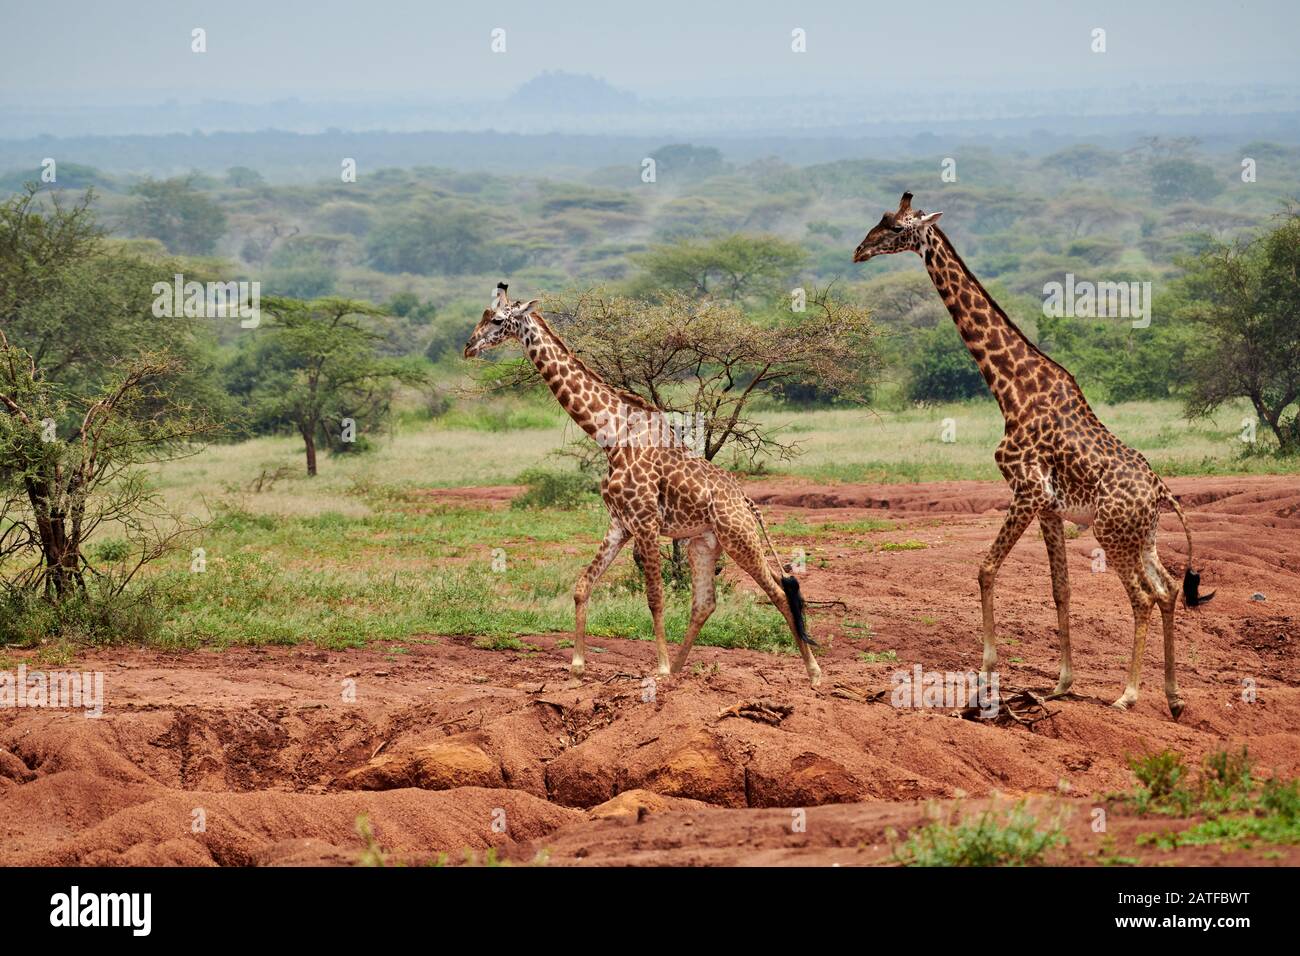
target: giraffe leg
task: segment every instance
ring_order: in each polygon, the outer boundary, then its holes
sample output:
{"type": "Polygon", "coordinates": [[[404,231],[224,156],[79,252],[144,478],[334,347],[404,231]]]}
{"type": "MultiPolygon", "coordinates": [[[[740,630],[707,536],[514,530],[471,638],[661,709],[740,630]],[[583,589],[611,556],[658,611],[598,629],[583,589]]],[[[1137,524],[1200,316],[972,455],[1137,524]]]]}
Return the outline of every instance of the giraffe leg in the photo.
{"type": "MultiPolygon", "coordinates": [[[[1128,593],[1134,614],[1134,643],[1127,685],[1122,695],[1112,706],[1125,711],[1136,702],[1139,695],[1140,675],[1151,610],[1154,600],[1139,557],[1135,555],[1124,555],[1114,565],[1128,593]]],[[[1115,556],[1108,550],[1107,557],[1113,561],[1115,556]]]]}
{"type": "Polygon", "coordinates": [[[1038,501],[1025,498],[1014,498],[1003,526],[981,565],[978,576],[983,614],[983,632],[984,646],[982,664],[982,674],[989,675],[998,660],[994,638],[994,583],[999,569],[1008,554],[1035,516],[1039,508],[1038,501]]]}
{"type": "Polygon", "coordinates": [[[670,672],[669,660],[664,622],[665,593],[661,570],[661,557],[658,544],[658,535],[638,536],[635,547],[637,554],[641,561],[648,605],[651,613],[657,652],[657,674],[666,675],[670,672]]]}
{"type": "Polygon", "coordinates": [[[578,580],[574,593],[575,609],[574,651],[571,667],[574,676],[581,676],[585,667],[585,648],[587,603],[594,586],[620,552],[628,537],[622,526],[612,518],[606,535],[596,556],[578,580]]]}
{"type": "Polygon", "coordinates": [[[688,554],[692,577],[692,612],[680,649],[672,666],[672,673],[679,673],[683,668],[694,641],[705,623],[716,607],[715,566],[720,548],[717,538],[709,531],[689,541],[688,554]]]}
{"type": "Polygon", "coordinates": [[[1153,591],[1156,603],[1160,609],[1162,621],[1164,657],[1164,687],[1171,714],[1176,721],[1183,711],[1185,704],[1178,689],[1175,670],[1174,617],[1177,601],[1178,589],[1173,579],[1159,560],[1153,536],[1143,556],[1144,569],[1153,591]]]}
{"type": "Polygon", "coordinates": [[[1053,599],[1057,610],[1060,653],[1060,676],[1053,695],[1062,695],[1068,692],[1073,682],[1069,625],[1070,590],[1063,520],[1058,514],[1045,512],[1039,514],[1039,522],[1047,548],[1051,573],[1053,599]]]}
{"type": "Polygon", "coordinates": [[[723,547],[736,563],[750,575],[784,617],[803,660],[813,687],[819,686],[821,679],[821,669],[812,652],[811,647],[798,637],[798,626],[788,600],[778,580],[773,574],[767,562],[756,523],[751,530],[747,527],[739,530],[719,527],[718,531],[723,547]]]}

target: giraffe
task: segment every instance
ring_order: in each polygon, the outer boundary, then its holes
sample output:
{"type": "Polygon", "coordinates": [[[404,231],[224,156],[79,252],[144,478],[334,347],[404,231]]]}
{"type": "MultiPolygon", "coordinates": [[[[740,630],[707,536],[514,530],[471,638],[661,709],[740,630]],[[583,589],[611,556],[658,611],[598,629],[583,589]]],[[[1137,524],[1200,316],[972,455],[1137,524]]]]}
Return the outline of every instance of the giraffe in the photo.
{"type": "Polygon", "coordinates": [[[983,618],[983,673],[989,674],[998,659],[994,639],[994,582],[1002,562],[1036,516],[1047,547],[1060,646],[1060,673],[1054,696],[1067,694],[1073,682],[1069,625],[1069,588],[1063,519],[1092,527],[1107,564],[1117,572],[1128,594],[1134,617],[1134,643],[1126,688],[1112,706],[1125,711],[1137,701],[1145,642],[1153,603],[1159,607],[1163,624],[1165,694],[1174,719],[1185,709],[1175,675],[1174,614],[1179,587],[1157,557],[1156,535],[1160,506],[1166,504],[1177,514],[1186,535],[1188,554],[1182,589],[1187,607],[1196,607],[1214,595],[1199,593],[1200,576],[1193,570],[1191,533],[1181,506],[1141,454],[1122,443],[1097,419],[1072,375],[1033,345],[972,274],[936,223],[941,215],[911,208],[912,193],[904,193],[896,212],[886,212],[856,248],[852,260],[862,263],[876,256],[909,251],[918,253],[1003,414],[1006,429],[994,459],[1012,491],[1012,502],[1000,532],[980,566],[978,576],[983,618]]]}
{"type": "Polygon", "coordinates": [[[641,563],[656,644],[658,674],[680,673],[698,633],[716,607],[715,564],[723,551],[751,576],[785,618],[814,688],[822,677],[806,627],[803,599],[795,576],[785,574],[757,508],[731,474],[693,454],[654,405],[639,396],[608,385],[565,345],[539,312],[539,300],[510,301],[505,283],[498,283],[493,299],[465,344],[464,357],[474,357],[509,340],[517,340],[547,386],[576,424],[605,450],[609,465],[599,490],[611,518],[599,552],[576,583],[574,647],[571,668],[577,678],[584,674],[587,604],[594,586],[628,542],[632,543],[641,563]],[[664,597],[659,538],[685,539],[692,580],[692,611],[680,648],[670,668],[663,617],[664,597]]]}

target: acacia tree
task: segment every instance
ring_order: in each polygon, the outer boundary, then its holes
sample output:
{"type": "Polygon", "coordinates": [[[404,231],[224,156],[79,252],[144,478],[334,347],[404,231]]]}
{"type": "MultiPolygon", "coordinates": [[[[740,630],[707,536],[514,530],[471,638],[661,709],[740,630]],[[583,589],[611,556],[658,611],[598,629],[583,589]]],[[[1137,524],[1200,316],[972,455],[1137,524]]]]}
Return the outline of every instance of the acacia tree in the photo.
{"type": "Polygon", "coordinates": [[[149,491],[141,467],[191,452],[212,429],[212,410],[222,408],[210,381],[205,381],[201,335],[195,322],[181,317],[160,319],[152,315],[152,283],[179,271],[173,264],[123,254],[104,240],[94,220],[89,193],[71,206],[31,185],[0,204],[0,580],[6,589],[44,593],[56,601],[85,591],[92,578],[110,594],[120,592],[142,566],[185,540],[192,529],[149,491]],[[114,557],[95,566],[85,553],[85,544],[99,528],[116,535],[114,557]]]}
{"type": "Polygon", "coordinates": [[[142,566],[186,542],[197,529],[168,512],[144,480],[140,467],[180,457],[197,450],[196,441],[214,429],[209,418],[175,399],[169,383],[183,368],[177,360],[164,354],[142,356],[112,373],[96,397],[74,396],[42,375],[31,354],[11,344],[0,330],[0,563],[8,587],[42,591],[55,602],[86,590],[88,574],[103,580],[110,595],[122,591],[142,566]],[[84,545],[101,526],[111,526],[126,537],[127,546],[112,568],[95,566],[84,552],[84,545]],[[80,421],[70,435],[61,435],[58,425],[72,414],[80,421]]]}
{"type": "Polygon", "coordinates": [[[127,227],[136,235],[155,238],[163,242],[168,249],[178,253],[203,255],[210,254],[227,228],[227,216],[220,205],[194,186],[194,176],[159,180],[148,178],[131,189],[137,199],[126,215],[127,227]]]}
{"type": "Polygon", "coordinates": [[[412,361],[383,357],[377,350],[383,335],[367,325],[366,318],[383,316],[383,311],[367,303],[331,297],[307,301],[276,297],[265,301],[263,308],[270,318],[263,326],[246,367],[250,371],[245,390],[254,407],[255,415],[265,424],[289,425],[303,438],[307,475],[317,475],[317,448],[321,441],[343,449],[349,445],[338,441],[345,417],[370,428],[387,416],[397,384],[420,384],[425,376],[412,361]]]}
{"type": "Polygon", "coordinates": [[[1300,213],[1292,207],[1276,228],[1251,240],[1212,244],[1200,257],[1185,264],[1188,270],[1179,287],[1185,299],[1177,314],[1195,324],[1199,333],[1189,359],[1188,412],[1193,415],[1207,415],[1229,400],[1244,396],[1250,401],[1260,420],[1267,424],[1284,453],[1300,451],[1300,411],[1294,407],[1300,398],[1300,213]]]}
{"type": "Polygon", "coordinates": [[[755,297],[769,297],[807,260],[807,253],[797,244],[772,236],[752,236],[737,234],[717,239],[700,240],[690,239],[655,247],[631,258],[646,272],[641,283],[648,290],[672,290],[695,296],[709,295],[738,302],[755,297]]]}
{"type": "MultiPolygon", "coordinates": [[[[93,192],[70,205],[57,194],[43,194],[31,183],[24,191],[0,203],[0,325],[12,344],[25,350],[37,365],[39,373],[78,394],[96,394],[117,364],[151,350],[166,350],[191,368],[201,365],[199,323],[182,316],[160,320],[152,312],[154,281],[169,280],[182,267],[170,261],[151,261],[116,251],[104,238],[92,212],[93,192]]],[[[185,387],[195,389],[199,383],[191,379],[185,387]]]]}
{"type": "MultiPolygon", "coordinates": [[[[797,443],[784,441],[753,415],[753,400],[761,395],[780,395],[784,387],[814,383],[822,392],[861,402],[868,397],[880,367],[875,328],[867,312],[825,293],[813,295],[804,311],[764,325],[749,318],[735,304],[671,293],[650,300],[607,295],[595,290],[572,296],[547,299],[546,306],[558,334],[609,384],[641,395],[662,411],[683,415],[701,431],[700,455],[711,461],[729,445],[751,462],[765,453],[787,459],[797,453],[797,443]]],[[[535,368],[528,362],[517,362],[493,378],[493,386],[531,384],[539,381],[535,368]]]]}

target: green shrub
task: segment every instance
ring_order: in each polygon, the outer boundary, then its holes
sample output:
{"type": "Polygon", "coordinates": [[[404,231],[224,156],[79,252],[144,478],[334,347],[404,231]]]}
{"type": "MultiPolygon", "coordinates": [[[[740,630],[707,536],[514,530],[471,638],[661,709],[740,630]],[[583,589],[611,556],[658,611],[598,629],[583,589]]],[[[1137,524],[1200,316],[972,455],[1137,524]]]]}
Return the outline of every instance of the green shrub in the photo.
{"type": "Polygon", "coordinates": [[[1039,829],[1037,819],[1029,813],[1022,800],[1001,816],[988,809],[977,817],[955,823],[935,822],[912,832],[903,847],[894,853],[897,860],[907,866],[1021,866],[1038,864],[1048,850],[1067,842],[1059,825],[1054,824],[1046,829],[1039,829]]]}
{"type": "Polygon", "coordinates": [[[0,589],[0,643],[31,648],[53,639],[100,645],[129,642],[143,642],[160,632],[163,616],[161,594],[152,587],[133,588],[130,592],[114,593],[107,587],[92,581],[84,593],[67,595],[56,604],[41,594],[13,588],[0,589]]]}
{"type": "Polygon", "coordinates": [[[1129,767],[1152,799],[1156,801],[1167,799],[1176,793],[1187,772],[1182,754],[1166,749],[1160,752],[1128,757],[1129,767]]]}
{"type": "Polygon", "coordinates": [[[122,539],[108,539],[94,545],[91,549],[92,557],[103,563],[117,563],[125,560],[133,553],[130,543],[122,539]]]}
{"type": "Polygon", "coordinates": [[[1260,800],[1262,806],[1272,814],[1293,821],[1300,817],[1300,780],[1283,781],[1276,777],[1266,782],[1263,788],[1260,800]]]}
{"type": "Polygon", "coordinates": [[[1253,781],[1251,771],[1251,760],[1244,745],[1238,753],[1221,750],[1206,756],[1203,762],[1202,773],[1202,784],[1203,796],[1210,799],[1223,798],[1234,794],[1249,793],[1253,788],[1253,781]]]}
{"type": "Polygon", "coordinates": [[[599,483],[590,476],[578,471],[553,471],[534,467],[522,473],[517,480],[529,489],[511,501],[512,508],[552,508],[572,510],[591,503],[599,488],[599,483]]]}
{"type": "Polygon", "coordinates": [[[956,329],[950,322],[916,334],[913,350],[907,358],[908,377],[907,396],[913,401],[946,402],[982,396],[988,392],[983,377],[956,329]]]}

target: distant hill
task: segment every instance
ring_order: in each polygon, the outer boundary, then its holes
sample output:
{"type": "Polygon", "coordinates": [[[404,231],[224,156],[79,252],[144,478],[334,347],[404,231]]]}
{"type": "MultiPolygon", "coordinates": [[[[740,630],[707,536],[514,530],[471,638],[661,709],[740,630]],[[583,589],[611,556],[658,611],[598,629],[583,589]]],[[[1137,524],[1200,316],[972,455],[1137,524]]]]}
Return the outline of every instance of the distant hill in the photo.
{"type": "Polygon", "coordinates": [[[558,113],[606,113],[634,109],[638,104],[638,97],[633,93],[615,88],[603,79],[585,74],[576,74],[559,71],[547,71],[520,86],[508,100],[509,107],[558,113]]]}

